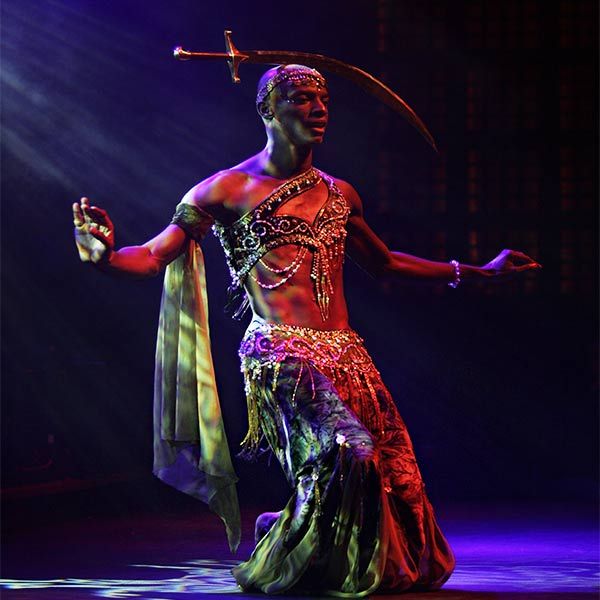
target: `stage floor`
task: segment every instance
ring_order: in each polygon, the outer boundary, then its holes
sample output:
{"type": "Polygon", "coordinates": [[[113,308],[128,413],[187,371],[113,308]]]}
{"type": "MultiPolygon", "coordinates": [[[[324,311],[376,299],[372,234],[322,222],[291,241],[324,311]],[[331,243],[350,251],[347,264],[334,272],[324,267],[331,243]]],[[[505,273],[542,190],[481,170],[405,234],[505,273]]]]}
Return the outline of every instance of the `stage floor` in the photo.
{"type": "MultiPolygon", "coordinates": [[[[15,529],[3,535],[0,597],[18,600],[45,599],[139,598],[149,600],[200,598],[217,598],[232,594],[237,598],[256,598],[262,595],[240,593],[228,570],[238,561],[229,554],[220,521],[201,507],[196,514],[149,514],[122,516],[82,517],[15,529]]],[[[388,595],[384,598],[457,600],[518,599],[556,600],[598,598],[599,562],[598,528],[595,508],[530,506],[455,506],[436,509],[438,519],[457,556],[457,569],[442,590],[431,593],[388,595]]],[[[252,548],[251,533],[253,520],[262,509],[244,511],[244,537],[238,555],[239,560],[246,558],[252,548]]]]}

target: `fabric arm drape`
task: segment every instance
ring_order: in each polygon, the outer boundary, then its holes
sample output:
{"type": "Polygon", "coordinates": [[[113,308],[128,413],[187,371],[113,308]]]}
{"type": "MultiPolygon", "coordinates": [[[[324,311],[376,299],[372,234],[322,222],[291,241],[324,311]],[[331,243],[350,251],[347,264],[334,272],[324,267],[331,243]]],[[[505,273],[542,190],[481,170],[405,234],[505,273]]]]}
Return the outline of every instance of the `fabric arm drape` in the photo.
{"type": "MultiPolygon", "coordinates": [[[[233,469],[219,402],[210,347],[205,269],[203,254],[198,241],[190,238],[185,252],[167,266],[162,294],[156,352],[154,396],[154,460],[153,473],[164,482],[207,503],[210,509],[224,520],[230,549],[234,552],[239,544],[241,533],[239,506],[235,484],[238,479],[233,469]]],[[[201,218],[203,212],[193,207],[201,218]]]]}

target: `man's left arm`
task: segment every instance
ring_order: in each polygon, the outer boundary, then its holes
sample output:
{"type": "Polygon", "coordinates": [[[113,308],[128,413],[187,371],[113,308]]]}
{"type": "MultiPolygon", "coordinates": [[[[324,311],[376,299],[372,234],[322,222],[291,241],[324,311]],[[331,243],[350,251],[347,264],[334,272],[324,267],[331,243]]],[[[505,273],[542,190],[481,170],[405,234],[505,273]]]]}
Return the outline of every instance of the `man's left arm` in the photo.
{"type": "Polygon", "coordinates": [[[376,278],[398,278],[425,283],[456,283],[457,273],[459,273],[461,282],[504,279],[520,272],[539,269],[541,265],[522,252],[505,249],[495,258],[483,266],[477,266],[459,263],[457,268],[452,263],[433,261],[400,252],[390,251],[383,241],[377,236],[365,221],[360,197],[349,184],[339,181],[338,183],[351,207],[351,211],[348,223],[347,253],[356,263],[376,278]]]}

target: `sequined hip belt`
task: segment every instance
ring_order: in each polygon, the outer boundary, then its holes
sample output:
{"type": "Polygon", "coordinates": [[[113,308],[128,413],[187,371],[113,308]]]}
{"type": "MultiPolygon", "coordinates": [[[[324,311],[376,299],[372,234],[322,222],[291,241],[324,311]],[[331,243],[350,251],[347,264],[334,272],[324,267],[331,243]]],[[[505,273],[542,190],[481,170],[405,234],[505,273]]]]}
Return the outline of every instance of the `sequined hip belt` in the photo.
{"type": "Polygon", "coordinates": [[[326,373],[341,371],[358,371],[371,374],[376,370],[360,336],[352,329],[334,330],[319,330],[310,328],[267,322],[255,318],[250,324],[242,341],[239,351],[242,365],[250,363],[263,365],[280,363],[289,357],[305,360],[311,363],[326,373]]]}
{"type": "Polygon", "coordinates": [[[378,392],[385,397],[389,395],[359,335],[352,330],[321,330],[268,322],[256,317],[250,324],[240,346],[241,369],[244,375],[248,409],[249,431],[241,444],[249,454],[255,453],[260,441],[260,412],[259,407],[263,382],[267,373],[271,373],[270,381],[275,391],[281,366],[287,358],[311,365],[331,380],[341,398],[355,413],[364,425],[373,433],[383,432],[383,422],[378,392]]]}

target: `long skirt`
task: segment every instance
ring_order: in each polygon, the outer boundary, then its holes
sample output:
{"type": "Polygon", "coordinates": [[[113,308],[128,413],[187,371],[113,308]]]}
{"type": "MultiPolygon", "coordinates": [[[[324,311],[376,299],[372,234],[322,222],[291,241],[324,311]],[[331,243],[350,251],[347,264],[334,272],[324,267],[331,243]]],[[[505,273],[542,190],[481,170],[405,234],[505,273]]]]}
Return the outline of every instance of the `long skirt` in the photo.
{"type": "Polygon", "coordinates": [[[255,453],[264,437],[278,459],[294,492],[282,512],[262,514],[257,523],[257,544],[249,559],[232,570],[238,583],[245,590],[274,594],[289,593],[357,597],[376,592],[426,591],[440,588],[451,574],[455,563],[453,553],[439,528],[425,490],[405,424],[359,336],[352,330],[320,331],[253,320],[239,348],[248,399],[250,430],[244,444],[249,454],[255,453]]]}

